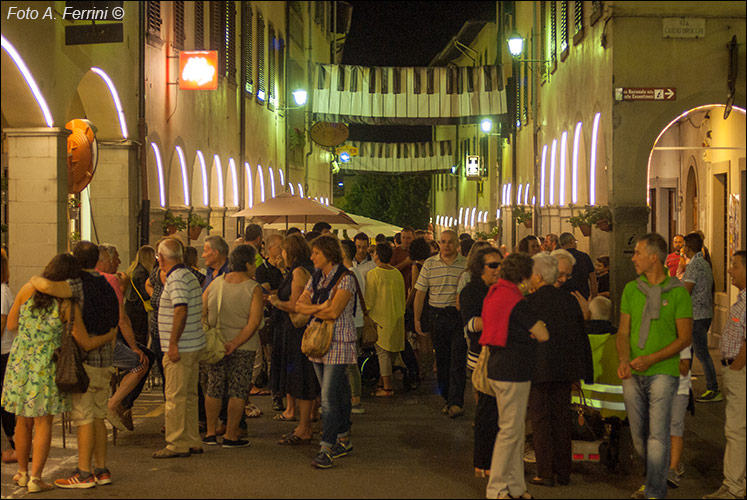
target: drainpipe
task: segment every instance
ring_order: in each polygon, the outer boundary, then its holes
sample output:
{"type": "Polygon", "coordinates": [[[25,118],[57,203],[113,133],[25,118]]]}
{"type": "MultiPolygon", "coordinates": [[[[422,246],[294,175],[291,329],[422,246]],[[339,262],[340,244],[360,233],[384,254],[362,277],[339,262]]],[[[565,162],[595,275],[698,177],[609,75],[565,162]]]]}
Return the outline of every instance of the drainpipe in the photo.
{"type": "MultiPolygon", "coordinates": [[[[288,109],[290,100],[289,97],[290,95],[288,85],[288,66],[289,52],[287,48],[290,42],[290,27],[289,23],[290,15],[290,2],[285,2],[285,42],[283,48],[285,52],[283,59],[284,66],[283,71],[284,80],[283,78],[284,99],[283,103],[288,109]]],[[[285,184],[283,187],[285,191],[288,191],[287,187],[290,180],[289,149],[288,136],[289,138],[289,122],[290,114],[287,108],[283,116],[284,120],[285,148],[284,154],[285,176],[285,184]]]]}
{"type": "Polygon", "coordinates": [[[138,49],[139,55],[138,74],[138,110],[139,168],[141,180],[141,205],[138,225],[140,230],[139,247],[149,243],[150,221],[150,202],[148,192],[147,160],[147,154],[146,137],[147,133],[145,111],[145,64],[146,2],[140,2],[138,7],[139,31],[138,39],[139,44],[138,49]]]}
{"type": "MultiPolygon", "coordinates": [[[[239,108],[239,167],[238,172],[244,173],[244,165],[246,161],[246,117],[245,119],[246,107],[245,86],[248,78],[245,61],[241,60],[240,81],[238,86],[239,108]]],[[[248,6],[246,2],[241,2],[241,25],[243,26],[248,13],[248,6]]],[[[236,232],[237,236],[241,234],[244,218],[236,218],[236,232]]],[[[246,184],[240,180],[244,177],[239,173],[237,173],[238,180],[241,191],[243,191],[246,184]]],[[[247,199],[248,193],[245,192],[243,199],[247,199]]],[[[225,215],[224,213],[223,223],[225,232],[225,215]]]]}
{"type": "Polygon", "coordinates": [[[308,196],[309,192],[309,187],[308,183],[309,175],[309,166],[310,156],[313,151],[313,142],[310,135],[310,127],[309,110],[313,110],[313,74],[312,51],[312,7],[311,9],[312,2],[307,2],[308,22],[307,60],[307,79],[308,97],[307,102],[308,108],[304,112],[304,124],[305,134],[308,134],[309,140],[309,151],[305,154],[304,194],[308,196]]]}

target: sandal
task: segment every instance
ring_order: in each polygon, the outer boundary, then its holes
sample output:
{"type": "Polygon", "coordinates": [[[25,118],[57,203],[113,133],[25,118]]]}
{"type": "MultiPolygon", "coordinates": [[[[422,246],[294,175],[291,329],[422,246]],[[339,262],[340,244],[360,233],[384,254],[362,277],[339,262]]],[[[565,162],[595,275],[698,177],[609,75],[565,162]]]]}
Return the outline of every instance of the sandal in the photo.
{"type": "Polygon", "coordinates": [[[304,439],[295,434],[291,434],[286,436],[282,439],[278,441],[278,444],[283,445],[288,445],[292,446],[301,445],[306,445],[311,444],[311,438],[304,439]]]}
{"type": "Polygon", "coordinates": [[[12,478],[15,483],[20,487],[26,487],[29,481],[29,478],[28,471],[18,471],[12,478]]]}
{"type": "Polygon", "coordinates": [[[249,395],[252,396],[259,396],[272,395],[271,391],[270,391],[266,389],[262,389],[258,388],[255,386],[250,390],[249,395]],[[252,392],[256,390],[256,392],[252,392]]]}
{"type": "Polygon", "coordinates": [[[258,418],[262,415],[262,411],[255,405],[254,404],[250,404],[245,407],[245,416],[248,418],[258,418]]]}
{"type": "Polygon", "coordinates": [[[374,395],[377,397],[389,397],[393,396],[393,389],[386,389],[382,387],[377,390],[374,395]]]}
{"type": "Polygon", "coordinates": [[[157,451],[153,453],[152,458],[157,459],[180,458],[185,458],[192,456],[190,451],[183,453],[173,451],[167,448],[162,449],[157,451]]]}
{"type": "Polygon", "coordinates": [[[297,421],[297,419],[295,416],[291,417],[285,417],[281,412],[280,414],[276,414],[273,418],[274,421],[293,422],[297,421]]]}
{"type": "Polygon", "coordinates": [[[30,476],[27,486],[29,493],[35,493],[40,492],[53,490],[55,485],[44,482],[40,477],[36,477],[30,476]]]}

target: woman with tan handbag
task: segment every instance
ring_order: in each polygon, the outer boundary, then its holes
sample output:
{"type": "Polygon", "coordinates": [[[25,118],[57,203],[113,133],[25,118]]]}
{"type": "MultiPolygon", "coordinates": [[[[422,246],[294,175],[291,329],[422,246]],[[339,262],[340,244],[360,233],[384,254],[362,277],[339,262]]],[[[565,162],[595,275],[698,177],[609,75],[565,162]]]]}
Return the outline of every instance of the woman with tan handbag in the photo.
{"type": "Polygon", "coordinates": [[[352,275],[342,264],[342,252],[340,244],[336,237],[324,235],[312,241],[312,260],[316,269],[315,273],[307,283],[304,292],[296,305],[297,312],[314,316],[312,321],[334,322],[331,342],[328,352],[320,358],[311,358],[322,389],[323,431],[320,450],[311,464],[318,468],[331,468],[333,459],[345,456],[353,450],[349,438],[351,407],[351,392],[347,377],[347,365],[356,362],[356,332],[353,316],[354,302],[352,298],[356,291],[356,286],[352,275]]]}
{"type": "Polygon", "coordinates": [[[313,403],[320,393],[319,385],[311,361],[301,352],[301,342],[308,318],[303,318],[297,313],[296,305],[313,270],[309,247],[301,234],[291,234],[282,242],[282,255],[288,270],[278,289],[277,295],[270,295],[268,300],[278,311],[278,320],[276,328],[276,335],[280,336],[276,345],[280,350],[279,362],[273,366],[271,376],[278,378],[277,386],[281,394],[285,393],[287,397],[286,410],[274,416],[274,421],[299,421],[293,431],[284,435],[278,443],[284,445],[299,445],[310,444],[312,436],[311,419],[313,403]],[[299,408],[296,412],[296,402],[299,408]]]}

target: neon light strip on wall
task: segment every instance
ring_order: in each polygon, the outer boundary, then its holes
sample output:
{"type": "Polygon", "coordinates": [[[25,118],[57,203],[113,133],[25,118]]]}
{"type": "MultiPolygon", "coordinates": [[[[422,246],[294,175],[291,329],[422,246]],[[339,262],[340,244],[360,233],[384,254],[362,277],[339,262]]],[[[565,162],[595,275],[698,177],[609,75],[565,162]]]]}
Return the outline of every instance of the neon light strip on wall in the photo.
{"type": "Polygon", "coordinates": [[[238,207],[239,203],[239,197],[238,182],[236,168],[235,163],[233,158],[229,158],[229,171],[231,175],[232,186],[233,188],[233,206],[238,207]]]}
{"type": "Polygon", "coordinates": [[[295,194],[293,186],[290,182],[288,185],[291,195],[294,196],[295,194]]]}
{"type": "Polygon", "coordinates": [[[556,160],[557,140],[553,140],[551,148],[550,171],[550,189],[549,204],[554,206],[555,200],[555,195],[554,197],[555,187],[555,182],[556,160]]]}
{"type": "Polygon", "coordinates": [[[6,51],[16,65],[23,76],[33,95],[36,101],[39,106],[45,121],[48,127],[53,127],[54,123],[51,113],[47,104],[30,71],[20,55],[13,46],[4,36],[0,36],[1,45],[6,51]]]}
{"type": "Polygon", "coordinates": [[[279,178],[280,184],[281,186],[285,186],[284,173],[282,169],[283,168],[278,168],[279,178]]]}
{"type": "Polygon", "coordinates": [[[272,167],[268,167],[269,177],[271,189],[271,197],[275,199],[275,184],[273,168],[272,167]]]}
{"type": "Polygon", "coordinates": [[[263,171],[261,165],[257,164],[257,169],[259,180],[260,196],[261,202],[265,202],[265,193],[264,176],[263,171]]]}
{"type": "Polygon", "coordinates": [[[524,192],[525,194],[525,198],[524,203],[525,205],[529,203],[530,185],[530,183],[526,183],[524,192]]]}
{"type": "Polygon", "coordinates": [[[559,199],[559,205],[564,207],[565,203],[565,194],[567,162],[567,131],[564,131],[561,136],[560,155],[560,176],[559,199]]]}
{"type": "Polygon", "coordinates": [[[577,205],[578,199],[578,163],[582,122],[578,122],[575,128],[574,137],[573,162],[572,167],[572,203],[577,205]]]}
{"type": "Polygon", "coordinates": [[[592,139],[589,170],[590,169],[589,201],[589,205],[595,205],[596,199],[596,171],[597,149],[598,130],[601,113],[597,113],[594,118],[592,133],[592,139]]]}
{"type": "Polygon", "coordinates": [[[296,185],[298,186],[299,196],[302,198],[304,198],[304,193],[303,188],[300,182],[296,185]]]}
{"type": "Polygon", "coordinates": [[[201,170],[203,193],[203,204],[205,207],[209,206],[209,200],[208,181],[206,165],[204,157],[201,151],[197,150],[197,155],[200,165],[201,170]]]}
{"type": "Polygon", "coordinates": [[[247,180],[247,195],[248,207],[251,208],[253,207],[253,183],[251,173],[251,169],[249,163],[245,161],[245,172],[247,180]]]}
{"type": "Polygon", "coordinates": [[[516,200],[517,205],[520,205],[523,192],[523,185],[521,184],[518,185],[517,196],[517,202],[516,200]]]}
{"type": "Polygon", "coordinates": [[[183,151],[181,147],[177,145],[176,149],[178,156],[182,178],[184,199],[184,203],[186,206],[190,206],[190,201],[189,188],[187,176],[187,170],[185,157],[183,151]]]}
{"type": "Polygon", "coordinates": [[[219,157],[216,153],[214,156],[214,161],[216,165],[217,169],[218,189],[219,206],[224,207],[225,206],[224,183],[223,178],[223,174],[221,162],[219,157]]]}
{"type": "Polygon", "coordinates": [[[544,145],[542,150],[541,167],[541,176],[540,183],[541,181],[540,192],[540,206],[545,206],[545,189],[546,167],[546,163],[547,145],[544,145]]]}
{"type": "Polygon", "coordinates": [[[155,143],[151,143],[151,145],[155,155],[156,160],[158,179],[159,181],[160,207],[166,207],[165,198],[164,177],[163,173],[161,157],[160,151],[158,147],[155,143]]]}
{"type": "Polygon", "coordinates": [[[91,70],[100,76],[104,80],[108,87],[114,101],[117,111],[119,119],[122,136],[126,140],[128,137],[126,123],[124,114],[120,99],[114,83],[104,71],[96,67],[92,67],[91,70]]]}

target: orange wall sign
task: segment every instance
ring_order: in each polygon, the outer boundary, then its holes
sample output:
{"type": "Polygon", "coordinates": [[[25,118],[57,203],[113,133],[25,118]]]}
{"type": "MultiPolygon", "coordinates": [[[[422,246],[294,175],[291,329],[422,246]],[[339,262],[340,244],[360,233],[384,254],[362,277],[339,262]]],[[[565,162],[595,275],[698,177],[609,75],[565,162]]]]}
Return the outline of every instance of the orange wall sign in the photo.
{"type": "Polygon", "coordinates": [[[181,51],[179,57],[179,88],[183,90],[216,90],[218,83],[218,58],[217,51],[181,51]]]}

